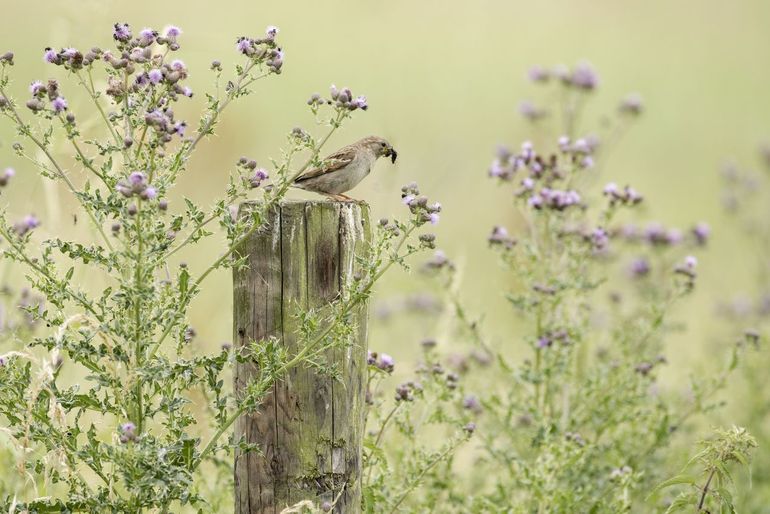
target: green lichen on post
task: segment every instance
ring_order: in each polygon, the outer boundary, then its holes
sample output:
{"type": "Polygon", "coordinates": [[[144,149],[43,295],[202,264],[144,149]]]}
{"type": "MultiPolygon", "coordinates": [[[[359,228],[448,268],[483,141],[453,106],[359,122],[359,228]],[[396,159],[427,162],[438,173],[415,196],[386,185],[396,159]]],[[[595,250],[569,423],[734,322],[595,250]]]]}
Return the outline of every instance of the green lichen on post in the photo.
{"type": "MultiPolygon", "coordinates": [[[[366,367],[366,328],[367,306],[363,304],[353,310],[346,321],[354,328],[355,340],[345,348],[328,351],[324,358],[340,372],[341,381],[303,366],[292,368],[275,387],[258,412],[246,415],[236,424],[235,437],[260,446],[263,454],[236,455],[236,512],[278,513],[285,507],[306,499],[325,501],[337,500],[335,511],[348,513],[360,511],[360,473],[366,367]]],[[[364,257],[371,234],[367,205],[304,201],[282,203],[265,230],[257,232],[243,246],[240,255],[245,256],[247,266],[234,272],[234,338],[241,346],[268,336],[278,337],[292,355],[299,349],[301,323],[296,314],[310,309],[323,313],[337,299],[356,271],[356,257],[364,257]]],[[[236,388],[243,387],[257,370],[249,362],[237,364],[236,388]]]]}

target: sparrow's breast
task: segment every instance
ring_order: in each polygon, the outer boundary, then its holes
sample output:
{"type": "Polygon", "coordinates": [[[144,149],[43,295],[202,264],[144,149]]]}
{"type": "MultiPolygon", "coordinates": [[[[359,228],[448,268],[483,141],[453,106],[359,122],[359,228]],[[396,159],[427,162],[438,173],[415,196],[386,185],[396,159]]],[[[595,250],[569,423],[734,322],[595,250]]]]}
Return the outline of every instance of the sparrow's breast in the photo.
{"type": "Polygon", "coordinates": [[[360,152],[349,165],[331,174],[327,178],[327,191],[336,194],[344,193],[351,190],[367,176],[370,172],[375,160],[374,156],[367,152],[360,152]]]}

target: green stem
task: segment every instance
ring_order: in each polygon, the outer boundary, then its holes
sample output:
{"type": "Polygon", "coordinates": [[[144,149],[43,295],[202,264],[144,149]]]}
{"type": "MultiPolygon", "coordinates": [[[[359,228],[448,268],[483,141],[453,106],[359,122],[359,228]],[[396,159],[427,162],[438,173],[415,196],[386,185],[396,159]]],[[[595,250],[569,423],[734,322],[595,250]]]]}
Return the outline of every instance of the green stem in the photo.
{"type": "Polygon", "coordinates": [[[420,483],[422,479],[432,468],[445,459],[458,447],[460,441],[456,441],[450,445],[432,460],[427,463],[427,464],[421,471],[411,482],[393,505],[389,513],[392,514],[397,511],[398,508],[401,504],[408,496],[420,483]]]}
{"type": "MultiPolygon", "coordinates": [[[[375,440],[374,445],[376,447],[378,446],[384,433],[386,427],[389,422],[404,402],[398,402],[392,410],[389,413],[384,420],[375,440]]],[[[374,466],[370,462],[369,469],[367,475],[367,483],[371,483],[371,477],[374,466]]]]}
{"type": "Polygon", "coordinates": [[[716,469],[712,469],[703,488],[703,489],[697,508],[697,512],[702,512],[706,499],[709,489],[711,483],[716,473],[716,469]]]}
{"type": "Polygon", "coordinates": [[[113,137],[117,146],[121,147],[123,146],[123,142],[115,130],[112,124],[107,117],[106,114],[98,100],[98,96],[96,93],[95,87],[90,69],[88,69],[87,73],[89,81],[87,84],[79,72],[75,73],[80,83],[87,91],[99,113],[113,137]]]}
{"type": "MultiPolygon", "coordinates": [[[[141,199],[137,203],[137,211],[135,221],[135,227],[137,242],[137,253],[135,275],[134,312],[135,336],[135,370],[137,373],[142,363],[141,316],[141,304],[143,243],[141,221],[141,199]]],[[[137,432],[141,434],[143,427],[143,410],[142,387],[141,381],[137,374],[135,387],[136,404],[135,423],[137,428],[137,432]]]]}

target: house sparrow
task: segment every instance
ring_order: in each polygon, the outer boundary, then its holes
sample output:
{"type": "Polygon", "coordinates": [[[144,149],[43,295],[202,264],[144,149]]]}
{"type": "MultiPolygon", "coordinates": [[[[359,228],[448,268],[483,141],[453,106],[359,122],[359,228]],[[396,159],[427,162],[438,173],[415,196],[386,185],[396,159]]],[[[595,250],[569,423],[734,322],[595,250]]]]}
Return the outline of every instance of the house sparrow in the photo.
{"type": "Polygon", "coordinates": [[[344,194],[353,188],[370,173],[372,167],[378,158],[383,156],[391,158],[392,164],[396,161],[397,153],[393,147],[383,138],[376,136],[370,136],[344,147],[325,158],[321,166],[307,171],[297,178],[292,185],[298,188],[323,194],[336,200],[351,201],[356,201],[344,194]]]}

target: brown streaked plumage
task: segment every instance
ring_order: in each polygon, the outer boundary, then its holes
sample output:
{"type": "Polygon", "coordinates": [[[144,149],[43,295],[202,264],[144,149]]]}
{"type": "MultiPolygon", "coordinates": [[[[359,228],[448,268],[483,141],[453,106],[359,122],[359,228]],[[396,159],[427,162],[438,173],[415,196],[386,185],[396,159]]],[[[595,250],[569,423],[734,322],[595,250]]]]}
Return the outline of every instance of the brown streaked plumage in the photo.
{"type": "Polygon", "coordinates": [[[376,136],[369,136],[342,148],[325,158],[321,166],[308,170],[294,181],[293,186],[298,188],[323,194],[338,200],[353,201],[353,199],[344,194],[354,187],[369,174],[373,165],[379,157],[390,157],[394,164],[397,157],[397,153],[390,143],[383,138],[376,136]]]}

